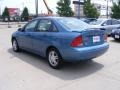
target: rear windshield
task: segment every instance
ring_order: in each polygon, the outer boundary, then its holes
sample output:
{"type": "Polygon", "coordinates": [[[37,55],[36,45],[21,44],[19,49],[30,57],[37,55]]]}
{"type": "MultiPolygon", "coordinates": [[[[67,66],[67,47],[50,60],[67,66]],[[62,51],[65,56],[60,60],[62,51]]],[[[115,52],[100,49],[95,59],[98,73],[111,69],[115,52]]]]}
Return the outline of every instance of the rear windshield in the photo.
{"type": "Polygon", "coordinates": [[[68,28],[68,30],[73,31],[81,31],[86,29],[89,28],[89,25],[86,23],[78,19],[74,18],[60,18],[56,20],[62,25],[68,28]]]}

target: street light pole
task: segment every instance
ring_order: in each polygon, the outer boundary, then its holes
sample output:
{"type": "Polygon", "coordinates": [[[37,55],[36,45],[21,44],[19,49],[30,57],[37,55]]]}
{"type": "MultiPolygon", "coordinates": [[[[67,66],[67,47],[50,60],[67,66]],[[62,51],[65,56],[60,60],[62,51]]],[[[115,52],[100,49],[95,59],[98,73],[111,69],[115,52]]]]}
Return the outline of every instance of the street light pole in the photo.
{"type": "Polygon", "coordinates": [[[35,0],[35,5],[36,13],[36,17],[38,17],[38,0],[35,0]]]}

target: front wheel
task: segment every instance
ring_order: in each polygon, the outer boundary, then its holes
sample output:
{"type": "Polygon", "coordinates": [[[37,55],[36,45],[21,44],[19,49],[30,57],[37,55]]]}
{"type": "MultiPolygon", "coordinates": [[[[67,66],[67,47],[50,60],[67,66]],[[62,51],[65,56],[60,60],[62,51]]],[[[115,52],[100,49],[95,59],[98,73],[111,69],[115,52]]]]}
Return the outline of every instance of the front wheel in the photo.
{"type": "Polygon", "coordinates": [[[13,51],[18,52],[19,51],[19,47],[16,39],[13,39],[12,41],[12,45],[13,51]]]}
{"type": "Polygon", "coordinates": [[[48,62],[51,67],[55,69],[61,68],[59,67],[61,66],[63,61],[62,62],[62,58],[59,52],[57,51],[59,50],[57,50],[53,48],[49,50],[47,56],[48,62]]]}

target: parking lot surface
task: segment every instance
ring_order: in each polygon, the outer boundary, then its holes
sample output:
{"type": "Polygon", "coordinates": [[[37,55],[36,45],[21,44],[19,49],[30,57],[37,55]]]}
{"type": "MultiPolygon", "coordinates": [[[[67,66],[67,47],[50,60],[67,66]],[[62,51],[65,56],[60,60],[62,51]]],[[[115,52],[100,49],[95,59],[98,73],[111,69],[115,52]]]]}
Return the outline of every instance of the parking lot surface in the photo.
{"type": "Polygon", "coordinates": [[[12,28],[7,28],[7,25],[0,25],[0,90],[120,90],[120,42],[115,42],[112,38],[108,38],[108,41],[110,45],[110,47],[107,53],[100,57],[92,60],[93,61],[88,62],[74,63],[65,63],[65,65],[59,70],[55,70],[49,67],[49,66],[46,60],[38,56],[29,53],[24,51],[17,53],[13,52],[11,46],[11,34],[15,31],[16,31],[17,26],[13,25],[12,28]]]}

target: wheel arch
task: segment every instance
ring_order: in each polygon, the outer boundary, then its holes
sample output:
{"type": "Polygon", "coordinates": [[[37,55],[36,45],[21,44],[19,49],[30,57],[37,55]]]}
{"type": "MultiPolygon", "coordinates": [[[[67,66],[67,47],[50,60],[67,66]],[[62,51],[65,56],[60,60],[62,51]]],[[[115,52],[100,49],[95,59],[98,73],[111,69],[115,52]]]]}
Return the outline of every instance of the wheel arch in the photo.
{"type": "Polygon", "coordinates": [[[14,37],[12,37],[11,40],[12,43],[15,38],[16,41],[16,38],[14,37]]]}
{"type": "MultiPolygon", "coordinates": [[[[58,48],[54,46],[49,46],[48,48],[47,46],[46,53],[46,57],[47,55],[49,50],[54,48],[55,49],[60,53],[60,52],[58,48]]],[[[60,54],[60,55],[61,55],[62,54],[60,54]]]]}

